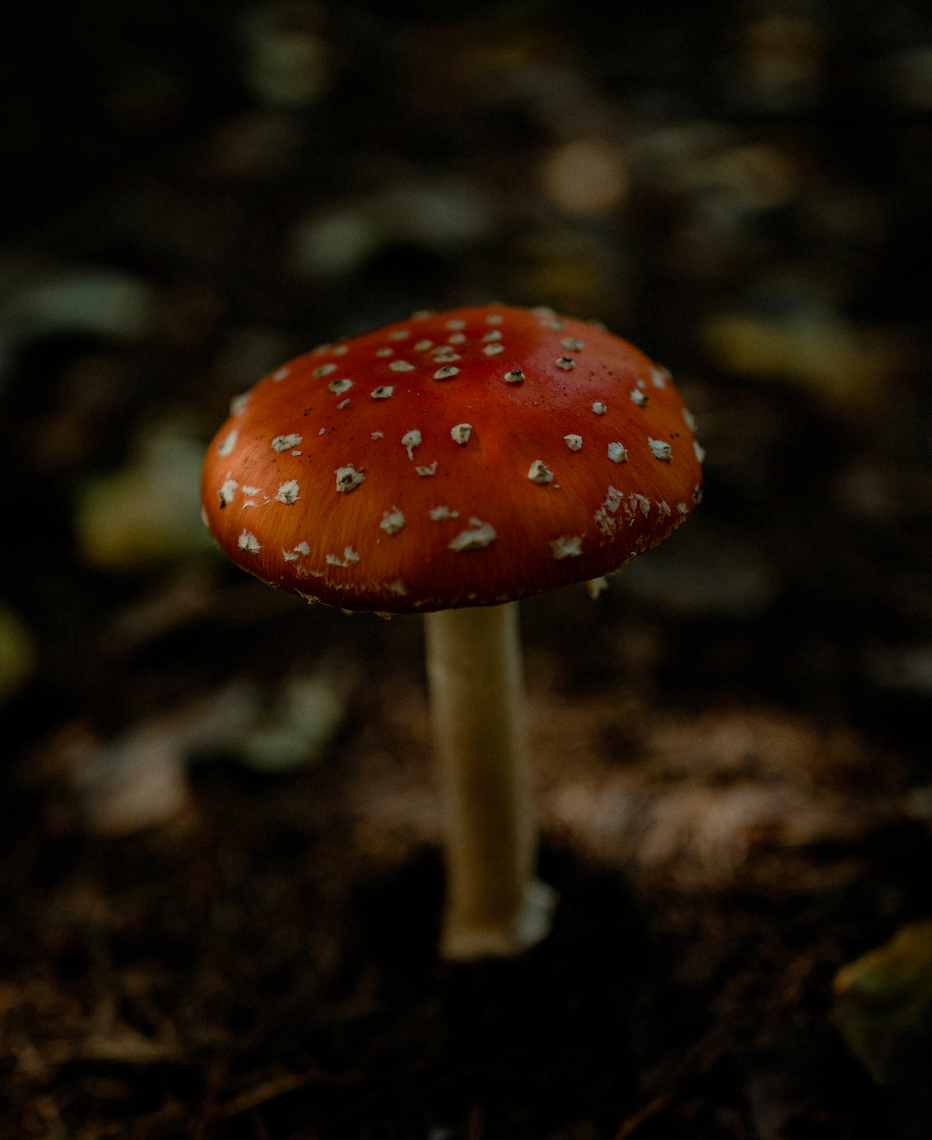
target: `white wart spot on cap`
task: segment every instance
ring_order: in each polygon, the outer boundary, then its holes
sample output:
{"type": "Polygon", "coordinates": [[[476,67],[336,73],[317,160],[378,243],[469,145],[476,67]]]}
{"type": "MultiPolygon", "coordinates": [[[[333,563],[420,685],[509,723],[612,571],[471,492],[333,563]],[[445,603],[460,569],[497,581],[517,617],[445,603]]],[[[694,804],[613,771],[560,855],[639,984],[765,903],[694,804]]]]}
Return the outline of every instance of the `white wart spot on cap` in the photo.
{"type": "Polygon", "coordinates": [[[646,519],[649,515],[651,505],[648,498],[637,493],[632,493],[628,498],[628,502],[629,508],[632,514],[639,508],[646,519]]]}
{"type": "Polygon", "coordinates": [[[232,398],[230,402],[230,416],[238,416],[243,414],[251,398],[251,390],[232,398]]]}
{"type": "Polygon", "coordinates": [[[609,486],[606,496],[602,504],[593,517],[601,533],[607,536],[612,534],[616,531],[617,525],[616,519],[612,517],[618,510],[624,498],[623,494],[616,488],[609,486]]]}
{"type": "Polygon", "coordinates": [[[554,311],[548,307],[544,306],[539,306],[532,310],[533,314],[539,318],[541,322],[541,326],[546,328],[559,329],[563,329],[563,322],[559,319],[554,311]]]}
{"type": "Polygon", "coordinates": [[[519,369],[514,369],[504,374],[504,379],[507,383],[514,384],[522,383],[526,377],[524,372],[519,369]]]}
{"type": "Polygon", "coordinates": [[[217,452],[220,457],[225,457],[231,454],[235,447],[238,440],[238,429],[233,429],[218,445],[217,452]]]}
{"type": "Polygon", "coordinates": [[[336,394],[341,394],[347,391],[352,387],[354,382],[350,379],[346,378],[332,380],[327,387],[330,392],[336,394]]]}
{"type": "Polygon", "coordinates": [[[630,398],[633,403],[640,407],[646,407],[649,401],[649,397],[644,392],[637,388],[633,388],[630,393],[630,398]]]}
{"type": "Polygon", "coordinates": [[[418,466],[415,468],[416,472],[419,476],[433,476],[436,472],[438,461],[435,460],[430,466],[418,466]]]}
{"type": "Polygon", "coordinates": [[[451,378],[459,373],[459,369],[452,365],[444,365],[434,373],[433,378],[437,380],[443,380],[451,378]]]}
{"type": "Polygon", "coordinates": [[[254,534],[244,529],[237,541],[238,548],[250,554],[258,554],[261,548],[261,545],[254,534]]]}
{"type": "Polygon", "coordinates": [[[271,377],[273,381],[278,382],[282,381],[290,375],[290,366],[283,366],[272,373],[271,377]]]}
{"type": "Polygon", "coordinates": [[[310,555],[310,547],[306,541],[303,541],[297,545],[294,549],[296,553],[306,556],[310,555]]]}
{"type": "Polygon", "coordinates": [[[374,431],[370,433],[373,440],[383,438],[384,433],[381,431],[374,431]]]}
{"type": "Polygon", "coordinates": [[[665,389],[667,380],[671,379],[671,375],[666,368],[651,367],[651,380],[654,387],[658,389],[665,389]]]}
{"type": "Polygon", "coordinates": [[[426,351],[433,346],[433,342],[428,339],[422,339],[413,346],[416,351],[426,351]]]}
{"type": "Polygon", "coordinates": [[[661,513],[664,517],[669,517],[672,513],[671,509],[669,505],[666,501],[660,501],[657,505],[661,513]]]}
{"type": "Polygon", "coordinates": [[[687,506],[684,502],[677,503],[677,511],[681,517],[685,517],[687,514],[687,506]]]}
{"type": "Polygon", "coordinates": [[[293,448],[302,442],[303,438],[300,434],[292,433],[290,434],[277,436],[272,439],[271,444],[273,450],[280,454],[285,451],[293,448]]]}
{"type": "Polygon", "coordinates": [[[561,346],[570,351],[579,352],[585,348],[585,345],[583,341],[577,338],[569,337],[561,339],[561,346]]]}
{"type": "Polygon", "coordinates": [[[528,479],[535,483],[543,485],[552,482],[554,475],[541,460],[535,460],[532,464],[528,472],[528,479]]]}
{"type": "Polygon", "coordinates": [[[393,386],[380,385],[374,389],[370,394],[373,399],[385,399],[390,398],[393,394],[393,386]]]}
{"type": "Polygon", "coordinates": [[[498,325],[502,323],[504,319],[502,315],[498,314],[490,314],[485,319],[485,323],[492,325],[498,325]]]}
{"type": "Polygon", "coordinates": [[[697,427],[697,422],[695,417],[688,408],[682,408],[682,416],[687,426],[691,431],[695,432],[697,427]]]}
{"type": "Polygon", "coordinates": [[[451,334],[448,338],[448,343],[452,345],[459,345],[465,342],[466,338],[465,334],[459,332],[451,334]]]}
{"type": "Polygon", "coordinates": [[[283,549],[282,553],[283,559],[287,562],[295,562],[299,559],[297,554],[283,549]]]}
{"type": "Polygon", "coordinates": [[[504,346],[499,343],[492,343],[486,345],[482,350],[485,355],[492,356],[500,354],[504,352],[504,346]]]}
{"type": "Polygon", "coordinates": [[[258,496],[261,492],[261,488],[244,484],[242,487],[243,494],[251,497],[258,496]]]}
{"type": "Polygon", "coordinates": [[[628,458],[628,454],[627,450],[621,442],[609,442],[607,451],[609,459],[616,463],[626,462],[628,458]]]}
{"type": "Polygon", "coordinates": [[[408,330],[402,329],[397,329],[390,334],[390,338],[394,341],[400,341],[406,339],[410,334],[408,330]]]}
{"type": "Polygon", "coordinates": [[[597,525],[601,534],[608,536],[614,534],[617,528],[617,521],[609,515],[605,507],[602,506],[594,513],[593,518],[597,525]]]}
{"type": "Polygon", "coordinates": [[[406,372],[415,370],[415,366],[409,362],[402,360],[394,360],[389,365],[390,370],[397,372],[406,372]]]}
{"type": "Polygon", "coordinates": [[[296,480],[290,480],[280,484],[275,499],[280,502],[286,505],[292,505],[299,499],[299,486],[296,480]]]}
{"type": "Polygon", "coordinates": [[[487,343],[501,340],[502,334],[500,330],[496,329],[492,329],[481,338],[482,342],[487,343]]]}
{"type": "Polygon", "coordinates": [[[706,456],[706,450],[698,442],[694,440],[693,443],[694,452],[697,460],[700,464],[703,463],[706,456]]]}
{"type": "Polygon", "coordinates": [[[475,518],[470,518],[470,528],[459,533],[448,545],[448,549],[456,552],[460,552],[488,547],[497,536],[493,527],[489,524],[475,518]]]}
{"type": "Polygon", "coordinates": [[[351,465],[348,465],[335,470],[336,480],[336,491],[343,493],[348,493],[354,490],[364,481],[365,477],[364,473],[356,471],[351,465]]]}
{"type": "Polygon", "coordinates": [[[591,406],[593,412],[598,415],[605,415],[607,411],[607,406],[604,402],[596,401],[591,406]]]}
{"type": "Polygon", "coordinates": [[[581,436],[574,434],[568,434],[563,437],[565,443],[571,451],[578,451],[582,448],[583,440],[581,436]]]}
{"type": "Polygon", "coordinates": [[[617,511],[623,500],[623,496],[622,492],[610,485],[603,503],[606,508],[613,513],[617,511]]]}
{"type": "Polygon", "coordinates": [[[560,368],[566,371],[574,370],[575,366],[575,361],[569,357],[563,356],[555,360],[555,364],[560,368]]]}
{"type": "Polygon", "coordinates": [[[384,358],[390,357],[394,355],[394,350],[390,347],[386,346],[377,350],[375,354],[377,357],[384,358]]]}
{"type": "Polygon", "coordinates": [[[337,406],[338,410],[341,410],[350,404],[350,400],[351,399],[347,398],[341,402],[337,406]]]}
{"type": "Polygon", "coordinates": [[[432,509],[428,512],[429,518],[433,521],[438,521],[449,518],[455,518],[459,517],[459,512],[451,512],[447,506],[439,506],[432,509]]]}
{"type": "Polygon", "coordinates": [[[422,441],[422,436],[420,431],[416,429],[412,429],[406,433],[401,439],[401,443],[407,450],[409,459],[413,461],[413,450],[419,446],[422,441]]]}
{"type": "Polygon", "coordinates": [[[647,441],[652,453],[656,459],[668,462],[672,461],[672,453],[670,444],[663,441],[653,439],[649,437],[647,441]]]}
{"type": "Polygon", "coordinates": [[[383,512],[383,518],[379,525],[388,535],[394,535],[404,528],[406,520],[402,512],[397,507],[393,507],[390,511],[383,512]]]}
{"type": "Polygon", "coordinates": [[[582,555],[582,549],[581,545],[583,536],[561,536],[549,543],[555,560],[560,560],[572,557],[576,557],[582,555]]]}
{"type": "Polygon", "coordinates": [[[340,344],[332,349],[333,355],[340,356],[345,355],[349,350],[347,344],[340,344]]]}
{"type": "Polygon", "coordinates": [[[219,489],[218,494],[220,508],[223,509],[232,501],[238,486],[238,481],[232,478],[228,478],[219,489]]]}
{"type": "Polygon", "coordinates": [[[327,564],[345,568],[360,561],[360,555],[350,546],[345,546],[342,559],[333,554],[326,554],[325,559],[327,564]]]}
{"type": "Polygon", "coordinates": [[[465,327],[465,321],[461,319],[452,319],[447,322],[446,326],[448,330],[458,331],[465,327]]]}
{"type": "Polygon", "coordinates": [[[457,444],[464,445],[468,442],[473,427],[467,423],[461,423],[456,425],[452,428],[450,433],[452,438],[457,444]]]}
{"type": "Polygon", "coordinates": [[[337,365],[333,363],[326,363],[315,369],[312,374],[315,379],[319,379],[331,374],[337,369],[337,365]]]}

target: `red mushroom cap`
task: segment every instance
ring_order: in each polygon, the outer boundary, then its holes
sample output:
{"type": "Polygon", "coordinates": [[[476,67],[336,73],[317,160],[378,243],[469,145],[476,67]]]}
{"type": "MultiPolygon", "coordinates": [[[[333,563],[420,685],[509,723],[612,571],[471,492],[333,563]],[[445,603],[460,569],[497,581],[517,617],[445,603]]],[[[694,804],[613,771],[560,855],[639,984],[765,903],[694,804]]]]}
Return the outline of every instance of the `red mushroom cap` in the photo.
{"type": "Polygon", "coordinates": [[[689,413],[666,372],[628,343],[600,328],[540,309],[482,306],[414,317],[344,343],[322,346],[278,369],[233,403],[232,414],[210,445],[203,470],[202,496],[208,525],[222,549],[242,568],[279,588],[346,609],[404,612],[500,603],[611,572],[663,539],[689,515],[700,497],[701,471],[689,413]]]}

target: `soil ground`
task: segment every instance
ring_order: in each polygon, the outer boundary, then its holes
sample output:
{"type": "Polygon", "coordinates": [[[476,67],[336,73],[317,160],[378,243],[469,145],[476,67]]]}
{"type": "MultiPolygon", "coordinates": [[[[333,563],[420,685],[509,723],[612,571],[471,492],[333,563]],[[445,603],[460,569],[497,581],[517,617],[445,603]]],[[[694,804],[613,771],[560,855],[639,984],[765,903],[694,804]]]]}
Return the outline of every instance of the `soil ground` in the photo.
{"type": "Polygon", "coordinates": [[[833,982],[840,968],[932,914],[932,773],[927,742],[932,675],[932,430],[927,329],[931,72],[928,22],[919,5],[628,5],[608,18],[598,5],[80,4],[4,15],[1,154],[11,198],[0,228],[0,402],[5,555],[0,571],[3,792],[0,802],[0,1010],[3,1040],[0,1139],[501,1140],[852,1140],[932,1134],[930,1016],[900,996],[881,1007],[846,1007],[833,982]],[[541,831],[540,875],[560,893],[551,937],[516,959],[454,966],[436,958],[443,880],[419,622],[312,609],[246,578],[204,546],[192,493],[199,455],[235,395],[294,352],[408,314],[496,297],[600,319],[670,366],[696,413],[707,452],[705,502],[685,529],[625,571],[594,601],[580,585],[522,603],[530,733],[541,831]],[[280,693],[313,676],[339,712],[303,763],[262,769],[224,729],[229,714],[249,734],[287,722],[280,693]],[[845,1008],[867,1031],[860,1060],[845,1043],[845,1008]],[[123,777],[155,772],[151,786],[119,800],[123,777]]]}

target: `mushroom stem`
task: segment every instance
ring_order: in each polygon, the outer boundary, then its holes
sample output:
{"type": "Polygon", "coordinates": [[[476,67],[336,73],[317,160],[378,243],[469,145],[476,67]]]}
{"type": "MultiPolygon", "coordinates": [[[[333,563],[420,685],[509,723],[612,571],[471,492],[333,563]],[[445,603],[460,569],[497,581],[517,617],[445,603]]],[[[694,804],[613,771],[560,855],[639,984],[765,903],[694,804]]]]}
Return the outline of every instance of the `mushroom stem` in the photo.
{"type": "Polygon", "coordinates": [[[447,816],[447,901],[440,948],[444,958],[460,960],[516,954],[547,935],[555,896],[553,890],[532,877],[537,847],[527,759],[522,670],[516,603],[506,605],[440,611],[426,614],[427,656],[434,747],[439,766],[447,816]]]}

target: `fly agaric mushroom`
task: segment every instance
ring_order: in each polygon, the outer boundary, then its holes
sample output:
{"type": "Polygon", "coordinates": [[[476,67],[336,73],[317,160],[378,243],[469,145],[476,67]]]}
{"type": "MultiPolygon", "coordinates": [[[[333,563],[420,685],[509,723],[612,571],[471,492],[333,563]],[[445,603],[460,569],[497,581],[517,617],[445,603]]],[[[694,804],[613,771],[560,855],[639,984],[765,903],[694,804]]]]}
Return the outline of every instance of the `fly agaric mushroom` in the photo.
{"type": "Polygon", "coordinates": [[[535,841],[526,756],[516,599],[567,584],[601,578],[669,535],[699,502],[701,451],[692,434],[692,419],[668,375],[633,346],[598,327],[558,317],[550,310],[486,305],[415,317],[346,342],[322,346],[281,367],[233,402],[232,414],[208,449],[201,483],[206,522],[221,547],[236,564],[268,583],[316,602],[385,614],[425,612],[433,739],[441,772],[447,817],[447,901],[441,951],[454,960],[517,953],[547,934],[553,892],[533,878],[535,841]]]}

